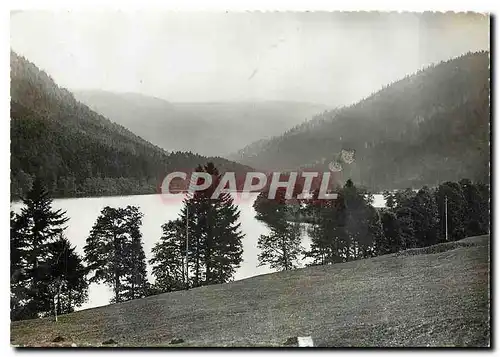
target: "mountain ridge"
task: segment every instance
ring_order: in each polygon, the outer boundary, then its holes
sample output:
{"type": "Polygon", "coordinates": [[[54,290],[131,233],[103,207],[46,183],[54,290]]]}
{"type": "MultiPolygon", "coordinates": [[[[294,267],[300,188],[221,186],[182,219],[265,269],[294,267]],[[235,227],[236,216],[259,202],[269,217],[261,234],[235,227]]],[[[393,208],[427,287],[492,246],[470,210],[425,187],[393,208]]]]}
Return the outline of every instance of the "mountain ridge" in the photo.
{"type": "Polygon", "coordinates": [[[75,91],[76,98],[101,114],[137,133],[151,142],[169,151],[176,150],[198,152],[206,155],[227,156],[241,147],[241,143],[248,142],[281,133],[283,129],[291,127],[306,120],[312,116],[329,108],[325,105],[303,102],[273,101],[183,102],[174,102],[155,97],[164,103],[155,107],[150,105],[151,99],[141,94],[121,93],[96,90],[86,90],[84,91],[75,91]]]}
{"type": "Polygon", "coordinates": [[[428,67],[385,86],[381,90],[351,105],[313,117],[317,125],[308,128],[307,123],[295,127],[272,139],[247,146],[229,158],[262,170],[294,170],[310,166],[324,169],[342,148],[356,150],[356,163],[345,168],[344,175],[375,190],[433,185],[439,182],[467,177],[477,180],[487,181],[489,176],[489,51],[466,54],[428,67]]]}
{"type": "Polygon", "coordinates": [[[85,105],[76,100],[71,92],[64,88],[60,88],[48,74],[40,70],[33,63],[11,51],[10,57],[11,67],[11,199],[20,197],[28,190],[36,177],[41,178],[55,197],[65,197],[115,195],[157,193],[159,183],[167,173],[177,169],[193,169],[198,165],[211,161],[223,172],[228,169],[238,172],[246,172],[252,168],[218,157],[206,157],[188,152],[169,152],[147,141],[120,125],[93,111],[85,105]]]}

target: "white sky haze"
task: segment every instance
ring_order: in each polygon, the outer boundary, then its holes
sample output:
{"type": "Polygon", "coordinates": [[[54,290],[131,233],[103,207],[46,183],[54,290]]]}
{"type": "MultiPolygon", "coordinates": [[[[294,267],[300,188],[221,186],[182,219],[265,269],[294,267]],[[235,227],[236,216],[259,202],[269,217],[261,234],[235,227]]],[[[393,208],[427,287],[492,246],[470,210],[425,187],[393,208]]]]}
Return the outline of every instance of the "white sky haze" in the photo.
{"type": "Polygon", "coordinates": [[[276,100],[315,102],[334,106],[352,103],[390,83],[424,66],[460,55],[468,51],[489,50],[489,17],[476,14],[422,14],[402,13],[254,12],[229,13],[148,11],[136,12],[106,12],[31,11],[11,13],[11,48],[50,74],[60,86],[70,89],[99,89],[120,92],[135,92],[158,97],[174,102],[276,100]]]}

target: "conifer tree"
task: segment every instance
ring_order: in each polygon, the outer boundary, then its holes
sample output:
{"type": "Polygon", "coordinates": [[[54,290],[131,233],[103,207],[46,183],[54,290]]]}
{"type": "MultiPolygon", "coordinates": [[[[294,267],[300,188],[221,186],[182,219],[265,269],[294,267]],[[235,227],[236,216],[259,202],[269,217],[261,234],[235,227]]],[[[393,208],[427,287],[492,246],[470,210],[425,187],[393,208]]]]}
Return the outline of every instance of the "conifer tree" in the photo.
{"type": "Polygon", "coordinates": [[[84,247],[85,257],[89,271],[94,274],[88,281],[93,282],[103,282],[112,288],[114,293],[113,302],[119,302],[145,296],[147,288],[145,257],[142,246],[142,238],[139,228],[142,222],[142,216],[137,207],[131,206],[124,208],[112,208],[107,206],[102,211],[93,227],[84,247]]]}
{"type": "Polygon", "coordinates": [[[233,199],[229,193],[221,193],[213,197],[214,192],[220,182],[221,177],[217,169],[211,162],[204,166],[199,166],[195,171],[208,173],[212,178],[212,183],[207,189],[196,192],[185,200],[183,209],[181,213],[181,220],[185,223],[189,210],[189,271],[193,286],[203,285],[227,282],[233,277],[235,270],[242,261],[242,239],[244,235],[240,232],[239,211],[233,199]]]}
{"type": "Polygon", "coordinates": [[[365,190],[357,188],[354,184],[351,179],[348,179],[342,190],[342,194],[344,199],[346,212],[345,227],[347,238],[347,243],[348,249],[347,254],[347,260],[370,257],[374,254],[374,242],[381,233],[381,228],[378,216],[371,205],[372,197],[367,194],[365,190]]]}
{"type": "Polygon", "coordinates": [[[25,249],[27,244],[24,240],[24,238],[20,233],[21,226],[20,223],[20,216],[12,211],[10,213],[10,294],[11,320],[16,320],[24,318],[33,317],[27,315],[24,306],[27,302],[26,289],[26,273],[25,269],[26,265],[25,258],[25,249]]]}
{"type": "Polygon", "coordinates": [[[61,237],[68,219],[63,211],[52,209],[52,201],[42,181],[36,178],[31,189],[23,200],[24,205],[19,215],[11,214],[11,283],[12,313],[13,319],[23,319],[51,315],[54,311],[54,292],[52,288],[55,281],[65,281],[66,289],[61,288],[62,294],[69,293],[73,297],[65,300],[64,307],[59,306],[59,312],[68,312],[85,301],[86,295],[86,282],[84,276],[84,270],[79,259],[69,247],[69,243],[61,237]],[[65,260],[56,260],[66,250],[65,260]]]}
{"type": "Polygon", "coordinates": [[[283,270],[291,270],[298,267],[298,262],[304,252],[303,248],[301,246],[301,228],[299,222],[295,222],[286,226],[285,231],[278,231],[275,227],[271,227],[271,231],[269,234],[260,236],[257,247],[262,251],[258,254],[259,266],[264,265],[269,265],[272,269],[283,270]]]}
{"type": "Polygon", "coordinates": [[[317,191],[309,205],[311,211],[316,218],[316,222],[310,230],[311,238],[311,243],[310,250],[305,255],[313,259],[312,265],[317,265],[332,264],[344,261],[348,245],[347,237],[345,227],[346,210],[344,198],[340,192],[336,200],[316,200],[317,191]]]}
{"type": "Polygon", "coordinates": [[[61,235],[59,239],[49,245],[49,250],[50,254],[47,263],[50,272],[46,283],[52,298],[52,308],[49,313],[51,316],[53,312],[57,315],[73,312],[75,306],[80,306],[88,299],[88,283],[86,279],[86,268],[84,267],[82,258],[76,253],[75,249],[66,238],[61,235]]]}
{"type": "Polygon", "coordinates": [[[27,258],[28,269],[30,269],[32,276],[36,275],[36,270],[47,254],[47,243],[53,242],[62,233],[66,227],[64,225],[69,219],[62,210],[52,210],[52,200],[40,179],[36,179],[31,190],[23,201],[24,206],[21,211],[20,217],[21,225],[21,234],[23,235],[29,251],[27,258]]]}
{"type": "Polygon", "coordinates": [[[164,235],[153,253],[154,264],[158,267],[155,274],[161,285],[168,289],[177,288],[181,285],[179,281],[181,261],[185,255],[186,243],[186,222],[188,229],[188,282],[190,287],[229,282],[233,277],[236,269],[242,261],[242,238],[245,236],[241,233],[239,219],[239,210],[230,194],[226,192],[212,197],[215,190],[219,184],[221,177],[217,169],[211,162],[204,166],[198,166],[195,172],[202,172],[210,174],[212,178],[212,184],[207,188],[188,195],[184,200],[183,206],[178,220],[169,222],[164,227],[164,235]],[[166,273],[159,272],[162,266],[166,269],[166,273]]]}
{"type": "Polygon", "coordinates": [[[139,212],[138,208],[134,206],[127,206],[124,212],[124,219],[126,223],[126,229],[129,235],[129,238],[126,243],[124,251],[125,257],[125,272],[124,291],[123,296],[124,300],[128,300],[140,298],[146,296],[148,283],[147,279],[146,264],[146,256],[143,248],[142,235],[140,231],[140,227],[142,224],[142,220],[143,214],[139,212]]]}
{"type": "Polygon", "coordinates": [[[232,280],[236,270],[242,260],[242,240],[244,236],[240,230],[241,225],[239,221],[240,215],[239,209],[233,202],[233,198],[227,193],[220,195],[214,205],[215,210],[214,225],[213,231],[215,238],[213,242],[213,247],[210,265],[211,269],[207,271],[207,282],[215,284],[223,283],[232,280]]]}
{"type": "Polygon", "coordinates": [[[412,218],[414,226],[414,232],[417,247],[429,246],[438,243],[438,231],[439,227],[438,222],[438,211],[434,193],[427,187],[424,187],[419,190],[412,200],[411,203],[413,213],[412,218]]]}
{"type": "Polygon", "coordinates": [[[304,252],[301,246],[301,236],[300,223],[289,223],[286,219],[290,217],[289,210],[285,197],[286,191],[283,189],[278,189],[274,199],[263,199],[255,205],[257,212],[257,218],[263,221],[269,229],[270,233],[266,235],[261,235],[258,240],[258,247],[261,251],[258,256],[259,266],[264,265],[269,265],[272,269],[283,270],[290,270],[297,267],[299,259],[304,252]]]}
{"type": "Polygon", "coordinates": [[[26,316],[32,317],[41,315],[50,311],[51,298],[46,285],[47,279],[50,279],[50,272],[48,268],[48,262],[50,251],[49,244],[55,241],[64,230],[66,228],[65,224],[69,219],[62,210],[52,210],[52,200],[49,196],[46,188],[40,179],[35,179],[32,187],[23,200],[24,207],[21,210],[19,217],[18,233],[24,247],[23,254],[25,277],[26,304],[25,305],[26,316]]]}
{"type": "Polygon", "coordinates": [[[184,289],[186,288],[185,263],[186,238],[185,235],[185,224],[179,218],[168,222],[162,225],[163,234],[159,241],[155,245],[152,249],[152,257],[149,262],[152,266],[152,273],[155,278],[155,287],[158,291],[167,292],[184,289]]]}
{"type": "Polygon", "coordinates": [[[414,218],[416,214],[414,211],[414,202],[415,192],[409,188],[404,190],[398,191],[393,195],[394,205],[393,203],[392,211],[397,218],[401,249],[405,249],[414,248],[418,246],[415,234],[415,222],[414,218]]]}

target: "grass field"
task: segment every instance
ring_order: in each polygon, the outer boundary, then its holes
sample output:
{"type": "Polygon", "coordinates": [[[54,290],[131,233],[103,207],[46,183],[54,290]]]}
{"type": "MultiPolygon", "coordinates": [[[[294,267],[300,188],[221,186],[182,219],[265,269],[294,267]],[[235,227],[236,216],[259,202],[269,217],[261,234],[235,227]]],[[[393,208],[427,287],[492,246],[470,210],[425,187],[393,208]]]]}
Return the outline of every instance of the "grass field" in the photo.
{"type": "Polygon", "coordinates": [[[23,346],[67,346],[73,343],[79,346],[101,346],[103,341],[113,339],[120,346],[282,346],[289,337],[312,335],[316,346],[349,347],[388,346],[490,346],[489,303],[489,236],[480,236],[446,244],[363,260],[327,266],[319,266],[259,276],[227,284],[210,286],[159,295],[137,300],[77,312],[61,316],[57,323],[50,319],[29,320],[11,323],[11,344],[23,346]],[[173,338],[184,339],[182,344],[168,345],[173,338]],[[64,343],[51,343],[56,336],[64,337],[64,343]]]}

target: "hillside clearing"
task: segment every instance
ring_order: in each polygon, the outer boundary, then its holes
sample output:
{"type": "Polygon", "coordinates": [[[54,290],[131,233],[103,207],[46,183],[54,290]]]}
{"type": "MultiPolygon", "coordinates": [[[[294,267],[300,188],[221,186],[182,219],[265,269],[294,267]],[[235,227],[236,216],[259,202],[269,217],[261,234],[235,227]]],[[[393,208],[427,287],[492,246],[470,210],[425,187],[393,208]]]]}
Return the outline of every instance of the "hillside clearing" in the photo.
{"type": "Polygon", "coordinates": [[[49,319],[28,320],[11,323],[11,344],[25,346],[70,346],[73,342],[80,346],[101,346],[103,341],[113,339],[120,346],[283,346],[287,339],[298,336],[312,336],[316,346],[349,347],[388,346],[489,346],[489,236],[467,238],[460,243],[452,242],[434,251],[428,248],[410,255],[396,254],[328,266],[319,266],[259,276],[226,284],[202,287],[186,291],[180,291],[77,312],[61,316],[57,323],[49,319]],[[175,338],[183,339],[183,343],[168,345],[175,338]],[[62,336],[65,342],[51,343],[57,336],[62,336]]]}

